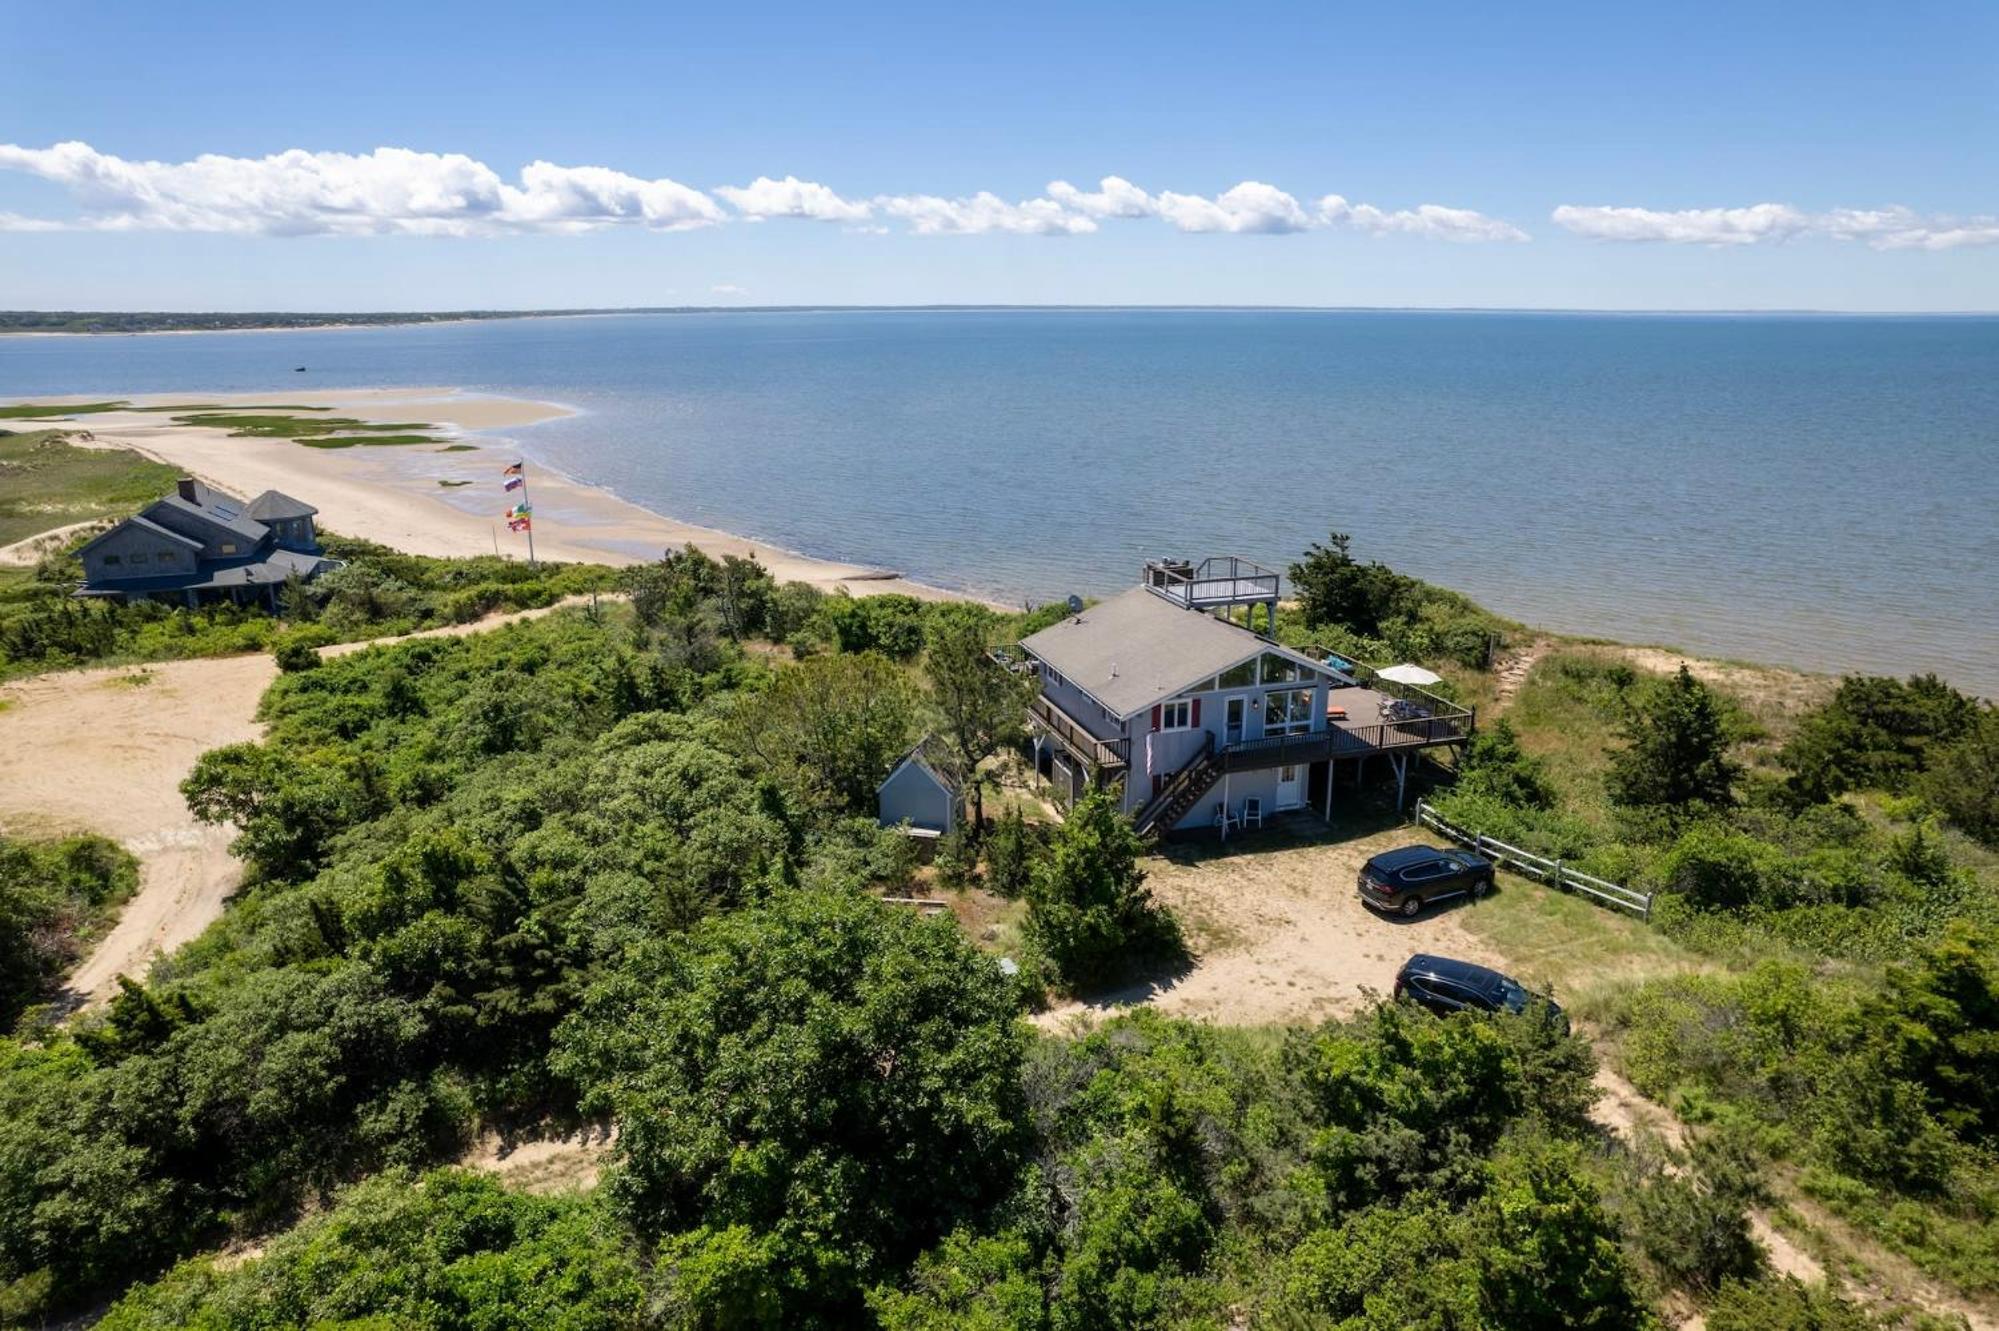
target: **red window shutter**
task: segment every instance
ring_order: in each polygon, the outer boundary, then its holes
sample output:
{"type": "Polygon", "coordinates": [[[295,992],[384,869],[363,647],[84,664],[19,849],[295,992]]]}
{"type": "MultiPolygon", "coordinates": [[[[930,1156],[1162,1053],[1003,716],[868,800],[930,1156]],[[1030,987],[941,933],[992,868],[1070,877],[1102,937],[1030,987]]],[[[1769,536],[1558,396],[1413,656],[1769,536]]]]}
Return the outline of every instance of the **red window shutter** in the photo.
{"type": "Polygon", "coordinates": [[[1199,728],[1201,723],[1201,699],[1197,697],[1192,700],[1190,723],[1192,727],[1199,728]]]}
{"type": "Polygon", "coordinates": [[[1151,728],[1154,732],[1161,730],[1162,720],[1162,709],[1161,705],[1155,704],[1151,711],[1151,728]]]}

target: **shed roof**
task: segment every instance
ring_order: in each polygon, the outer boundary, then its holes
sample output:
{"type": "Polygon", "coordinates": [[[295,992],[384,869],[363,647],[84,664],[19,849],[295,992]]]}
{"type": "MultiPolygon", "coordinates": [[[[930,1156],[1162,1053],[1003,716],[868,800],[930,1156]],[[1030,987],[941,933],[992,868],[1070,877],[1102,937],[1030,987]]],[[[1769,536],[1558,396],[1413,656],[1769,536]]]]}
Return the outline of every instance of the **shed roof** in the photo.
{"type": "Polygon", "coordinates": [[[250,501],[245,511],[248,516],[261,522],[314,516],[319,511],[309,504],[275,490],[267,490],[250,501]]]}
{"type": "Polygon", "coordinates": [[[1091,607],[1023,640],[1022,647],[1121,716],[1130,716],[1263,651],[1279,652],[1323,672],[1326,668],[1275,645],[1253,632],[1199,611],[1182,608],[1139,586],[1091,607]]]}
{"type": "Polygon", "coordinates": [[[914,766],[928,775],[945,790],[956,793],[959,785],[949,773],[942,749],[942,742],[935,734],[927,734],[893,765],[881,784],[883,788],[906,766],[914,766]]]}

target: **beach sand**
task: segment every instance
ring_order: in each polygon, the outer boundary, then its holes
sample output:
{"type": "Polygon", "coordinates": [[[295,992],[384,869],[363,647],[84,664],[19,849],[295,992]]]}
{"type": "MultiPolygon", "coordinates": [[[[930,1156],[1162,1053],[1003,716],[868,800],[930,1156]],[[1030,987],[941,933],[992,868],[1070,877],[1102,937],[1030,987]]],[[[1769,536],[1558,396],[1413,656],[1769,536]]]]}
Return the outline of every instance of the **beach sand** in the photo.
{"type": "MultiPolygon", "coordinates": [[[[228,407],[273,404],[328,407],[334,413],[378,422],[428,422],[473,449],[455,452],[428,445],[318,449],[290,440],[231,437],[225,430],[175,424],[162,412],[122,411],[91,414],[49,426],[88,432],[80,443],[132,448],[244,499],[274,488],[317,507],[321,528],[419,554],[454,556],[500,553],[526,559],[526,538],[506,530],[500,469],[517,458],[510,444],[476,432],[519,429],[573,413],[558,404],[465,393],[447,387],[215,394],[190,393],[133,397],[134,406],[200,402],[228,407]],[[490,513],[469,512],[457,505],[473,494],[491,498],[490,513]]],[[[622,565],[649,560],[690,543],[713,555],[753,555],[778,579],[864,594],[894,591],[936,600],[953,595],[884,570],[817,559],[719,531],[671,519],[531,462],[527,479],[535,521],[535,552],[540,559],[622,565]]]]}

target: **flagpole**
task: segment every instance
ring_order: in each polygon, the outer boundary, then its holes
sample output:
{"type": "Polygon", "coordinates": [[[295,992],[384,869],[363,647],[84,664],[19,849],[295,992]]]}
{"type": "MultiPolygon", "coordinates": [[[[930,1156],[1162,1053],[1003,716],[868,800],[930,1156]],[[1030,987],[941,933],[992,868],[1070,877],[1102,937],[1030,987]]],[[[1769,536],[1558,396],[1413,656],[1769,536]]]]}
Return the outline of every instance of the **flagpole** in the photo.
{"type": "Polygon", "coordinates": [[[529,519],[527,527],[528,545],[530,568],[536,567],[532,519],[532,506],[530,502],[525,473],[524,459],[520,476],[522,482],[520,504],[529,510],[529,519]]]}

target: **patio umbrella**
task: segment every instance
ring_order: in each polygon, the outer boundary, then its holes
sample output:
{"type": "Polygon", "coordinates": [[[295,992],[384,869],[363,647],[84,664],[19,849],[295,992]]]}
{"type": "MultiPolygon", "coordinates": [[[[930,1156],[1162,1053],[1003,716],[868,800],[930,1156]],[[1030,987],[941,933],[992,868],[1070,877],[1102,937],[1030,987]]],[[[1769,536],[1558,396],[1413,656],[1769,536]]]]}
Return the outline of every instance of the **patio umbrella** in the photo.
{"type": "Polygon", "coordinates": [[[1442,676],[1412,663],[1404,663],[1383,669],[1378,672],[1378,678],[1419,687],[1428,687],[1442,682],[1442,676]]]}

